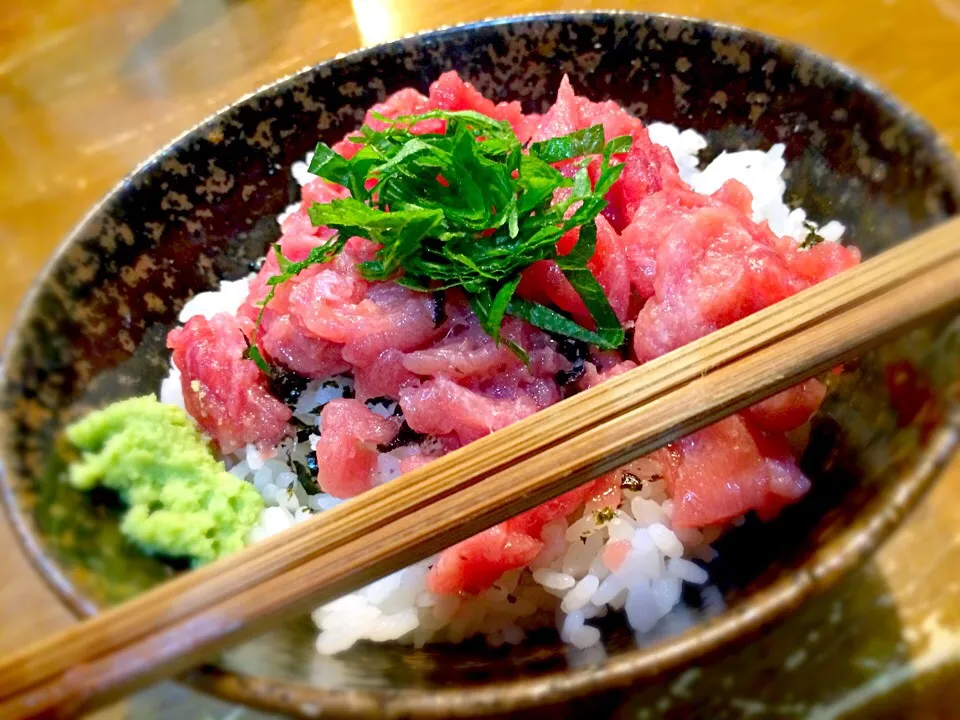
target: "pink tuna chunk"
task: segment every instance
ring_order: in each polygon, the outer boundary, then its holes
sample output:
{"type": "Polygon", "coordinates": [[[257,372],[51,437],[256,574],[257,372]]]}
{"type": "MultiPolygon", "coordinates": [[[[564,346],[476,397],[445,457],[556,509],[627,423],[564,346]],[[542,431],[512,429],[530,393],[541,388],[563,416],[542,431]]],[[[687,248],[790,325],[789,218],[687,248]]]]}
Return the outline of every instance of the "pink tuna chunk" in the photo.
{"type": "Polygon", "coordinates": [[[584,503],[585,499],[597,490],[598,481],[593,481],[480,533],[444,551],[427,576],[428,589],[436,593],[478,593],[489,587],[506,571],[527,566],[543,550],[544,544],[540,537],[543,527],[552,520],[566,516],[584,503]]]}
{"type": "Polygon", "coordinates": [[[605,139],[610,139],[623,135],[645,134],[642,121],[632,116],[614,101],[594,102],[585,97],[576,94],[567,76],[564,76],[559,86],[555,103],[541,118],[532,138],[536,142],[563,135],[598,124],[603,124],[605,139]]]}
{"type": "Polygon", "coordinates": [[[478,593],[489,587],[507,570],[528,565],[539,553],[543,546],[543,542],[522,532],[509,530],[504,524],[499,524],[467,539],[444,551],[427,575],[427,588],[437,594],[478,593]]]}
{"type": "Polygon", "coordinates": [[[785,505],[800,498],[809,488],[809,482],[799,469],[781,435],[765,435],[753,429],[739,416],[733,416],[672,444],[676,465],[665,474],[675,505],[673,523],[679,527],[700,527],[731,520],[753,509],[766,518],[774,516],[785,505]]]}
{"type": "Polygon", "coordinates": [[[344,344],[343,358],[352,364],[362,366],[370,364],[384,351],[391,348],[403,351],[415,349],[431,338],[436,332],[433,316],[433,300],[429,294],[415,292],[391,283],[380,283],[369,285],[361,279],[331,270],[321,272],[297,284],[290,294],[291,312],[301,325],[317,337],[344,344]]]}
{"type": "Polygon", "coordinates": [[[382,352],[370,365],[354,367],[355,390],[357,399],[366,400],[373,398],[385,397],[397,400],[401,388],[417,384],[417,377],[404,366],[405,357],[404,352],[391,348],[382,352]]]}
{"type": "Polygon", "coordinates": [[[441,75],[430,87],[428,101],[431,109],[455,111],[474,111],[500,121],[508,122],[522,143],[528,140],[530,132],[529,124],[523,114],[519,101],[503,102],[496,104],[486,98],[469,83],[462,80],[456,71],[449,71],[441,75]]]}
{"type": "Polygon", "coordinates": [[[181,373],[181,382],[186,409],[202,428],[214,438],[224,453],[235,452],[251,442],[263,451],[275,445],[285,436],[291,412],[284,404],[270,394],[266,378],[252,361],[242,357],[247,345],[245,336],[253,326],[224,312],[208,320],[201,316],[194,316],[181,328],[176,328],[169,333],[166,344],[173,352],[173,362],[181,373]]]}
{"type": "Polygon", "coordinates": [[[662,243],[679,221],[692,215],[701,208],[710,206],[731,208],[742,216],[748,214],[751,200],[748,190],[739,182],[729,181],[711,197],[694,192],[685,186],[675,186],[645,195],[639,191],[636,201],[629,209],[630,225],[622,232],[622,241],[629,263],[633,287],[643,299],[653,296],[657,264],[657,253],[662,243]],[[745,210],[742,203],[744,193],[746,204],[745,210]]]}
{"type": "Polygon", "coordinates": [[[766,432],[786,432],[804,425],[819,408],[826,395],[826,387],[817,379],[811,379],[779,393],[744,410],[743,415],[753,425],[766,432]]]}
{"type": "MultiPolygon", "coordinates": [[[[310,266],[291,279],[275,287],[275,295],[263,312],[257,339],[259,349],[270,362],[309,377],[318,379],[349,370],[351,365],[342,357],[343,344],[311,332],[293,310],[295,301],[291,299],[300,284],[310,282],[321,285],[321,280],[326,280],[328,285],[344,295],[362,297],[369,285],[360,275],[357,269],[357,262],[372,258],[372,244],[360,238],[351,238],[342,253],[328,263],[310,266]]],[[[261,316],[261,304],[270,292],[269,279],[280,272],[276,252],[271,248],[268,252],[262,268],[251,282],[247,299],[239,311],[239,316],[253,323],[261,316]]],[[[309,238],[311,245],[294,251],[292,258],[303,257],[323,239],[313,236],[304,236],[296,242],[309,238]]],[[[281,239],[281,246],[290,236],[285,234],[281,239]]],[[[284,247],[285,256],[290,248],[284,247]]]]}
{"type": "MultiPolygon", "coordinates": [[[[651,141],[645,129],[641,128],[632,133],[633,138],[630,150],[622,159],[624,166],[620,176],[605,197],[610,205],[602,212],[611,222],[618,232],[622,232],[631,222],[638,208],[645,198],[665,188],[687,188],[679,178],[679,172],[671,154],[665,147],[656,144],[651,141]]],[[[596,159],[589,167],[591,178],[595,183],[600,172],[600,162],[596,159]]]]}
{"type": "Polygon", "coordinates": [[[649,360],[783,299],[838,271],[858,262],[859,254],[854,250],[837,246],[822,250],[823,244],[805,251],[792,251],[793,242],[779,239],[765,226],[757,226],[730,207],[703,207],[689,214],[673,226],[657,250],[653,297],[647,302],[637,318],[634,349],[639,361],[649,360]],[[803,258],[802,273],[795,268],[800,253],[809,254],[803,258]],[[832,261],[817,265],[817,257],[832,261]]]}
{"type": "Polygon", "coordinates": [[[351,368],[343,359],[340,345],[312,336],[289,315],[281,315],[264,330],[258,339],[258,346],[271,363],[277,364],[309,378],[320,379],[347,371],[351,368]]]}
{"type": "MultiPolygon", "coordinates": [[[[445,337],[431,346],[404,356],[403,364],[406,369],[420,376],[444,376],[460,381],[473,381],[486,380],[522,366],[520,359],[503,344],[497,345],[493,338],[483,330],[473,313],[459,314],[453,319],[445,337]]],[[[519,344],[531,353],[548,342],[544,334],[513,318],[507,317],[501,328],[501,335],[519,344]]]]}
{"type": "Polygon", "coordinates": [[[566,135],[585,126],[581,126],[577,96],[570,83],[568,77],[564,76],[558,89],[556,101],[540,119],[540,121],[531,138],[534,142],[538,142],[559,136],[566,135]]]}
{"type": "MultiPolygon", "coordinates": [[[[367,112],[364,119],[365,124],[376,130],[382,130],[388,125],[374,116],[379,115],[391,119],[403,115],[421,114],[431,108],[427,98],[419,92],[413,88],[404,88],[388,97],[384,102],[373,105],[367,112]]],[[[352,134],[348,134],[340,141],[332,146],[333,150],[346,158],[351,158],[362,146],[351,141],[352,134]]],[[[434,122],[430,128],[426,122],[417,127],[423,132],[437,132],[441,126],[434,122]]]]}
{"type": "Polygon", "coordinates": [[[321,412],[321,435],[316,448],[319,469],[318,482],[324,491],[337,498],[352,497],[374,486],[379,454],[376,446],[392,441],[399,429],[401,421],[397,418],[384,418],[372,412],[361,402],[354,399],[338,399],[327,403],[321,412]]]}
{"type": "MultiPolygon", "coordinates": [[[[783,299],[860,261],[857,250],[826,242],[804,251],[791,239],[775,237],[766,224],[753,223],[748,214],[752,199],[741,184],[730,182],[709,198],[678,188],[667,188],[643,199],[623,236],[632,265],[634,287],[650,297],[637,317],[633,347],[640,363],[650,360],[783,299]]],[[[791,454],[783,433],[803,425],[821,404],[826,390],[817,380],[810,380],[764,401],[735,416],[671,445],[675,465],[667,474],[678,509],[673,520],[680,526],[699,526],[725,521],[754,509],[765,518],[776,514],[782,506],[800,497],[810,485],[791,454]]]]}
{"type": "Polygon", "coordinates": [[[584,390],[599,384],[611,378],[629,371],[637,367],[635,362],[627,360],[620,362],[613,366],[607,369],[601,370],[593,363],[589,362],[585,363],[585,370],[583,376],[578,380],[577,387],[580,390],[584,390]]]}
{"type": "Polygon", "coordinates": [[[426,381],[417,387],[408,387],[400,390],[400,404],[405,418],[410,427],[416,431],[437,436],[455,434],[461,442],[466,443],[493,432],[536,412],[539,408],[534,400],[526,394],[520,394],[513,398],[492,398],[459,385],[443,376],[426,381]]]}

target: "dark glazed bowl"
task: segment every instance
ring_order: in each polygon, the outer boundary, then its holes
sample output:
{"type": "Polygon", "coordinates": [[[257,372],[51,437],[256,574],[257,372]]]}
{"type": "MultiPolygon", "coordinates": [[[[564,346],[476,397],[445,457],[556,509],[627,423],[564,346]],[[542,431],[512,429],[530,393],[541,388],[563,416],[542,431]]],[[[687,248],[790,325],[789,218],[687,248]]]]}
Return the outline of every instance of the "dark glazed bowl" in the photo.
{"type": "MultiPolygon", "coordinates": [[[[960,177],[954,158],[922,121],[874,87],[821,56],[754,32],[687,19],[635,14],[595,13],[500,20],[424,34],[326,62],[256,92],[201,124],[136,170],[95,209],[58,251],[21,310],[5,354],[3,459],[6,469],[4,497],[18,535],[44,576],[80,615],[123,600],[170,575],[173,570],[132,550],[118,534],[114,509],[74,493],[59,481],[63,468],[56,430],[94,405],[157,388],[168,362],[163,340],[188,296],[249,272],[248,266],[279,233],[274,218],[298,192],[286,169],[321,138],[330,143],[358,124],[366,107],[408,84],[423,89],[443,71],[454,68],[495,100],[520,98],[527,111],[544,110],[564,73],[593,99],[612,98],[642,117],[692,127],[708,135],[713,148],[766,147],[775,142],[787,143],[790,198],[818,219],[837,218],[849,227],[849,239],[871,255],[957,211],[960,177]]],[[[633,635],[613,619],[605,630],[607,660],[570,652],[549,632],[511,650],[489,650],[478,643],[420,649],[364,645],[335,658],[316,657],[309,621],[292,624],[224,655],[217,665],[191,673],[189,681],[230,699],[301,715],[440,717],[512,711],[636,684],[751,634],[781,617],[860,562],[890,532],[924,491],[957,442],[960,326],[949,319],[929,325],[829,377],[831,394],[814,424],[804,466],[816,481],[810,496],[769,526],[748,523],[724,540],[712,574],[724,590],[729,609],[685,632],[638,650],[633,635]]]]}

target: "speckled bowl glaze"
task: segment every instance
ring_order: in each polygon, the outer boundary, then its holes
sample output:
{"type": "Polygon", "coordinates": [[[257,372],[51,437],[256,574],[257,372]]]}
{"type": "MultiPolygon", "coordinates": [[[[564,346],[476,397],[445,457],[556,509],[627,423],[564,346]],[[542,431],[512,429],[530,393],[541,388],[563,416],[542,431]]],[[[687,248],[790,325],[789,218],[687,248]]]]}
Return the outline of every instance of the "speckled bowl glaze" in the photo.
{"type": "MultiPolygon", "coordinates": [[[[838,218],[868,257],[956,211],[960,197],[960,173],[952,156],[923,122],[867,82],[807,50],[748,31],[694,20],[627,13],[595,13],[498,20],[420,35],[320,64],[258,91],[196,127],[137,169],[90,214],[58,251],[22,308],[4,355],[2,451],[6,474],[3,494],[17,533],[43,575],[80,615],[126,599],[170,575],[175,570],[136,552],[118,534],[115,508],[73,492],[60,481],[64,465],[58,428],[96,405],[157,388],[169,362],[163,341],[185,299],[225,278],[240,278],[278,232],[275,217],[298,193],[287,169],[320,139],[332,142],[358,125],[367,107],[406,85],[423,89],[442,72],[455,67],[490,98],[522,100],[527,111],[543,111],[564,73],[592,99],[614,99],[642,117],[695,128],[709,136],[712,148],[764,147],[784,141],[789,162],[789,196],[819,220],[838,218]]],[[[810,496],[768,526],[749,522],[723,540],[711,573],[726,593],[728,609],[684,632],[640,649],[621,621],[606,619],[606,661],[568,650],[548,631],[515,648],[491,650],[476,642],[418,650],[365,644],[332,659],[315,656],[310,621],[296,622],[235,650],[187,677],[189,682],[233,700],[303,716],[452,717],[552,706],[551,715],[582,716],[584,699],[634,686],[749,636],[794,609],[870,554],[920,496],[957,442],[960,324],[948,318],[923,328],[829,377],[830,396],[814,423],[804,466],[816,482],[810,496]]]]}

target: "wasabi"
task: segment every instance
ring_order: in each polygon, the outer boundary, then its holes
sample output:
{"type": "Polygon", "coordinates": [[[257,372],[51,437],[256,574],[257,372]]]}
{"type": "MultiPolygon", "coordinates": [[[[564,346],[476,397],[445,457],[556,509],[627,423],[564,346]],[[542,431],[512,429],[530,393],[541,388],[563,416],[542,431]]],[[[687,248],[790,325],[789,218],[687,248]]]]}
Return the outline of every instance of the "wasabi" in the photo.
{"type": "Polygon", "coordinates": [[[213,560],[243,547],[251,530],[258,522],[263,505],[262,497],[253,486],[231,475],[213,455],[186,412],[179,407],[161,403],[152,395],[117,402],[80,420],[66,429],[66,436],[72,444],[82,451],[82,458],[69,468],[69,481],[76,488],[87,491],[99,485],[115,490],[128,507],[121,524],[123,534],[149,553],[191,558],[195,565],[213,560]]]}

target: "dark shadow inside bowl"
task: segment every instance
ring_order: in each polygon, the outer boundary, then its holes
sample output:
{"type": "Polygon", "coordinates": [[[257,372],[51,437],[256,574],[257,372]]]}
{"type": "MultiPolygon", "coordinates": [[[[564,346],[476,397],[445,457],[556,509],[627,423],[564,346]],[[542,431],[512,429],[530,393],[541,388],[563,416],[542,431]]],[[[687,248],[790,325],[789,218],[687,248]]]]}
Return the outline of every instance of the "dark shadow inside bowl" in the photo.
{"type": "MultiPolygon", "coordinates": [[[[956,211],[960,188],[955,162],[923,123],[841,68],[783,43],[739,30],[686,20],[636,15],[585,14],[495,23],[413,38],[322,64],[243,100],[181,139],[147,163],[90,215],[56,257],[22,313],[8,349],[4,392],[6,497],[19,533],[42,571],[74,608],[86,614],[133,596],[173,573],[170,566],[140,554],[119,536],[114,509],[74,492],[61,482],[64,463],[58,431],[66,422],[109,400],[157,390],[168,363],[163,341],[185,299],[245,273],[279,232],[274,218],[297,194],[287,169],[321,138],[331,143],[358,124],[366,107],[408,84],[423,90],[444,70],[456,68],[490,98],[521,100],[526,111],[544,111],[565,72],[577,90],[595,99],[614,99],[645,118],[691,127],[709,136],[712,151],[787,145],[789,198],[820,223],[834,217],[848,226],[847,239],[870,256],[956,211]]],[[[960,373],[960,325],[947,320],[922,328],[826,378],[832,392],[814,425],[803,465],[815,482],[811,495],[769,525],[751,520],[721,541],[712,574],[731,608],[748,604],[755,591],[792,576],[860,516],[884,512],[880,498],[905,475],[932,471],[952,438],[944,439],[960,373]]],[[[611,617],[602,653],[572,653],[548,630],[515,648],[488,649],[479,641],[421,649],[363,644],[332,659],[315,655],[313,626],[305,618],[224,655],[221,668],[324,688],[456,688],[523,679],[637,655],[636,637],[611,617]]],[[[710,601],[671,629],[718,609],[710,601]]],[[[316,701],[347,710],[319,692],[316,701]]]]}

